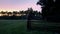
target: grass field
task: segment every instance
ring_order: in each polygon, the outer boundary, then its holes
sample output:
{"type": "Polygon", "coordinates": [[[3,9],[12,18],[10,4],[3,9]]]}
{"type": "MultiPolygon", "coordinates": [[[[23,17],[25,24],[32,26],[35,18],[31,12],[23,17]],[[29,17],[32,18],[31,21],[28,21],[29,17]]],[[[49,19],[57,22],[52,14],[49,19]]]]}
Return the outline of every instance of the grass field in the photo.
{"type": "Polygon", "coordinates": [[[51,32],[47,32],[39,31],[33,30],[35,31],[30,30],[32,31],[27,31],[26,24],[27,26],[27,21],[25,20],[0,20],[0,34],[53,34],[51,32]]]}

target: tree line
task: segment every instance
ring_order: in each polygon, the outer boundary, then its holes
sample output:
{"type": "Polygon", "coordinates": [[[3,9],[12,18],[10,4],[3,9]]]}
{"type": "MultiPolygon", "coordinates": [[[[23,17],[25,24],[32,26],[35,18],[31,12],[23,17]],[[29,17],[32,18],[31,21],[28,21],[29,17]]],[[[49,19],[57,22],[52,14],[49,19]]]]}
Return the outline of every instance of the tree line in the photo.
{"type": "MultiPolygon", "coordinates": [[[[8,11],[6,11],[4,12],[4,11],[2,11],[0,12],[0,19],[27,19],[28,18],[29,13],[33,13],[31,15],[34,14],[32,17],[36,17],[34,19],[36,19],[36,18],[39,19],[41,15],[41,13],[37,11],[34,11],[32,8],[28,8],[28,10],[24,11],[22,10],[22,11],[13,11],[13,12],[8,12],[8,11]]],[[[33,18],[32,19],[33,19],[33,18]]]]}

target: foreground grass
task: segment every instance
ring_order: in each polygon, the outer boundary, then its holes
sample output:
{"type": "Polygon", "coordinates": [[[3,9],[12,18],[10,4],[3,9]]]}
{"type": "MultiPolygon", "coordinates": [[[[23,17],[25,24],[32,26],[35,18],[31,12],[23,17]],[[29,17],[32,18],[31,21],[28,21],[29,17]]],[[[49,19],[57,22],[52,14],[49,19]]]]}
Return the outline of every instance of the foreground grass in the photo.
{"type": "Polygon", "coordinates": [[[25,31],[26,25],[25,27],[26,23],[24,20],[23,22],[18,20],[17,21],[15,20],[1,20],[0,23],[0,34],[23,34],[23,32],[25,31]]]}
{"type": "Polygon", "coordinates": [[[32,31],[27,31],[26,27],[27,23],[27,21],[25,20],[0,20],[0,34],[47,34],[45,33],[49,34],[53,34],[49,32],[50,33],[46,32],[39,31],[33,30],[35,31],[30,30],[32,31]]]}
{"type": "Polygon", "coordinates": [[[23,21],[17,20],[0,20],[0,34],[39,34],[38,31],[29,31],[29,33],[26,29],[26,21],[24,19],[23,21]]]}

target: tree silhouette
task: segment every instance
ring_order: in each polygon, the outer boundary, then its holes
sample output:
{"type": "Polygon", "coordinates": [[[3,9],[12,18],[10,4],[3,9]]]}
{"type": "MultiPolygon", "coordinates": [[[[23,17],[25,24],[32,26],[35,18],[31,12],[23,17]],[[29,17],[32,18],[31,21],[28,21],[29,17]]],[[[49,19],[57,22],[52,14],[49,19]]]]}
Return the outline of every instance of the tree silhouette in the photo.
{"type": "Polygon", "coordinates": [[[33,15],[34,15],[33,13],[33,9],[32,8],[28,8],[28,12],[27,19],[27,29],[30,30],[31,30],[31,20],[33,19],[33,15]]]}
{"type": "Polygon", "coordinates": [[[8,14],[7,12],[8,16],[12,16],[12,12],[8,12],[8,14]]]}
{"type": "Polygon", "coordinates": [[[5,12],[3,11],[0,12],[3,14],[5,14],[5,12]]]}
{"type": "MultiPolygon", "coordinates": [[[[56,1],[52,0],[40,0],[36,3],[38,4],[42,6],[43,6],[42,9],[42,15],[44,20],[46,17],[47,20],[55,22],[60,23],[60,8],[59,10],[60,6],[60,3],[59,5],[60,1],[60,0],[54,0],[56,1]]],[[[60,34],[60,27],[56,27],[53,29],[57,28],[55,29],[57,30],[51,30],[57,32],[60,34]]]]}
{"type": "Polygon", "coordinates": [[[16,16],[17,12],[18,11],[13,11],[13,16],[16,16]]]}
{"type": "Polygon", "coordinates": [[[58,18],[60,14],[60,9],[59,9],[60,8],[59,2],[60,3],[60,0],[56,0],[55,2],[54,0],[39,0],[37,3],[38,4],[42,6],[42,15],[44,20],[46,18],[47,20],[53,20],[54,21],[55,20],[55,21],[60,21],[58,19],[60,19],[60,18],[58,18]],[[57,20],[56,20],[57,19],[57,20]]]}

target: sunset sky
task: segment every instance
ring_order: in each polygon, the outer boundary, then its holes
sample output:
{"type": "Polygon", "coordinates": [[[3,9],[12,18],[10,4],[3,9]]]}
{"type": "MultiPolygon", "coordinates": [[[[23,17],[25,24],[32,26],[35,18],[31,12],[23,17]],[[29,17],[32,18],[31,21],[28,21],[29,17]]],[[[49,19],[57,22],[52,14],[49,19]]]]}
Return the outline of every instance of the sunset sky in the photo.
{"type": "Polygon", "coordinates": [[[37,5],[36,4],[38,0],[0,0],[0,11],[3,11],[1,10],[5,11],[9,11],[18,10],[16,11],[21,10],[26,10],[31,7],[34,9],[32,10],[36,10],[41,11],[41,7],[40,9],[41,6],[37,5]]]}

